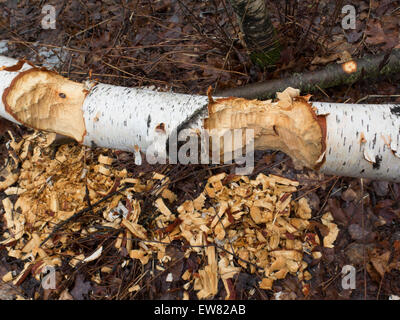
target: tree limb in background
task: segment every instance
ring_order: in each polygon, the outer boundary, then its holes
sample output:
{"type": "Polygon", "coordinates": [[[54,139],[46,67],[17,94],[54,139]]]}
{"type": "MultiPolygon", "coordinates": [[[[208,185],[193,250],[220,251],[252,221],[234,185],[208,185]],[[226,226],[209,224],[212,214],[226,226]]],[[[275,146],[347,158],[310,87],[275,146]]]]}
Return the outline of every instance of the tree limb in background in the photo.
{"type": "Polygon", "coordinates": [[[388,58],[385,54],[375,55],[370,55],[341,64],[331,64],[317,71],[301,73],[296,73],[287,78],[255,83],[239,87],[216,91],[215,95],[229,97],[227,96],[243,97],[249,99],[264,99],[272,97],[278,92],[283,90],[288,87],[292,87],[297,88],[304,92],[311,92],[316,91],[318,87],[323,89],[346,84],[350,85],[361,79],[373,79],[383,75],[388,75],[400,72],[400,49],[394,49],[388,58]]]}

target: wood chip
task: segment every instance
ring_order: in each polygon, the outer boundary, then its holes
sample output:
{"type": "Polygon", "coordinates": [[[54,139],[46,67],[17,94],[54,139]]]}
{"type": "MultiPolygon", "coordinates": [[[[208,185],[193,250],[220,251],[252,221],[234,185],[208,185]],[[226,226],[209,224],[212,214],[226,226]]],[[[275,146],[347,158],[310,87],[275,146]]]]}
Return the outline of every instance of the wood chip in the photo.
{"type": "Polygon", "coordinates": [[[114,160],[114,159],[111,158],[100,154],[98,158],[98,162],[105,165],[111,165],[114,160]]]}

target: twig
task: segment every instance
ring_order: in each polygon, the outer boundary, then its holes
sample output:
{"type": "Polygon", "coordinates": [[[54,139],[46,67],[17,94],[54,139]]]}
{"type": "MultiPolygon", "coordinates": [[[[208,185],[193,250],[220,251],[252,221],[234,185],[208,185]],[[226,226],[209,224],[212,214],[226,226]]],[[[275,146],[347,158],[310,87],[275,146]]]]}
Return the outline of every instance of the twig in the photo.
{"type": "Polygon", "coordinates": [[[395,98],[400,97],[400,95],[368,95],[358,100],[356,103],[357,104],[370,98],[395,98]]]}
{"type": "Polygon", "coordinates": [[[83,33],[103,24],[120,16],[121,15],[116,15],[118,16],[115,16],[100,22],[85,29],[80,31],[75,34],[71,36],[70,37],[67,42],[67,47],[72,39],[72,38],[76,37],[83,33]]]}

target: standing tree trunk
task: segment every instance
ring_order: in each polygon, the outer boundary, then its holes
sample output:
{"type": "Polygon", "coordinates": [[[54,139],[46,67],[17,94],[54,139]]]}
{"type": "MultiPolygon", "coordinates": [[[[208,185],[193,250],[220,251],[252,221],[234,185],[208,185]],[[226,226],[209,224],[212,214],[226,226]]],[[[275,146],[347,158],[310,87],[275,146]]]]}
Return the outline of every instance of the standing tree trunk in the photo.
{"type": "Polygon", "coordinates": [[[244,35],[244,40],[250,53],[250,56],[253,62],[263,67],[274,64],[280,58],[280,45],[274,28],[269,18],[268,12],[265,4],[265,0],[229,0],[238,18],[238,20],[241,30],[244,35]]]}
{"type": "Polygon", "coordinates": [[[259,150],[273,149],[285,152],[298,164],[329,174],[387,180],[400,182],[400,105],[351,105],[336,103],[309,102],[307,97],[299,97],[299,91],[291,88],[277,94],[277,102],[253,100],[238,98],[221,98],[214,101],[211,97],[160,92],[102,84],[82,84],[71,81],[53,72],[38,68],[26,62],[0,56],[0,116],[27,127],[54,132],[70,137],[88,146],[97,146],[136,152],[146,152],[152,147],[157,154],[167,154],[170,138],[179,131],[190,128],[195,133],[202,129],[224,131],[236,129],[252,129],[254,133],[254,147],[259,150]]]}

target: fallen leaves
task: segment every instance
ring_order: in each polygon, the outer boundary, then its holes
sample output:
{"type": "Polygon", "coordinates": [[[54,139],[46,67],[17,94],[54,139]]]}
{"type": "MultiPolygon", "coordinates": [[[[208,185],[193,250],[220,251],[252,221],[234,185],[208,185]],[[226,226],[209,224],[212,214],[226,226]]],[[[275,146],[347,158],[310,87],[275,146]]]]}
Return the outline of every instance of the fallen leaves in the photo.
{"type": "MultiPolygon", "coordinates": [[[[89,281],[83,281],[85,280],[83,275],[79,273],[76,277],[74,286],[70,293],[71,296],[76,300],[83,300],[87,295],[92,288],[92,287],[89,281]]],[[[65,294],[64,298],[70,298],[69,295],[65,294]]]]}
{"type": "Polygon", "coordinates": [[[318,56],[313,59],[311,63],[312,65],[319,64],[324,65],[334,61],[337,61],[337,63],[344,63],[350,61],[352,58],[350,53],[346,50],[345,50],[341,52],[337,52],[330,55],[324,57],[320,57],[318,56]]]}
{"type": "Polygon", "coordinates": [[[367,25],[367,30],[365,31],[366,37],[366,43],[372,45],[380,45],[383,50],[388,50],[394,48],[400,48],[399,32],[398,28],[393,28],[388,22],[386,25],[387,28],[384,28],[380,20],[375,19],[371,19],[367,25]]]}

